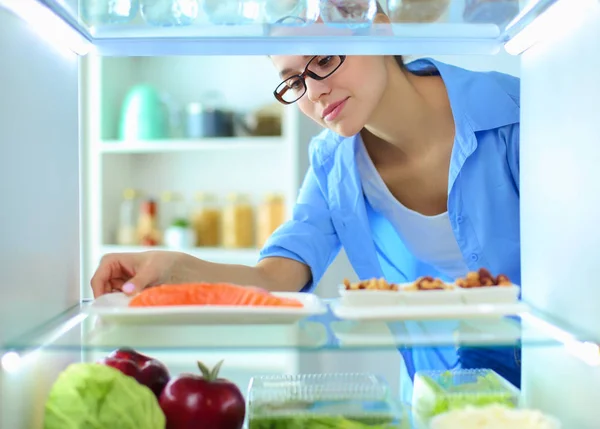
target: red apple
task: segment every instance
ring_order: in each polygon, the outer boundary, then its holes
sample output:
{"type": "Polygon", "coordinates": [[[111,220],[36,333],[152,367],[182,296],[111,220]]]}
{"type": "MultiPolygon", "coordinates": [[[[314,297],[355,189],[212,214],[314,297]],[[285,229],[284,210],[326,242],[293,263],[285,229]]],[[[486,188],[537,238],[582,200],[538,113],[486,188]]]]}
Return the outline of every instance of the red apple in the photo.
{"type": "Polygon", "coordinates": [[[211,371],[199,361],[198,365],[202,375],[192,374],[183,374],[170,380],[164,389],[159,399],[160,405],[166,417],[167,422],[166,429],[242,429],[245,415],[245,400],[237,386],[228,380],[218,378],[218,373],[223,362],[222,361],[211,371]]]}
{"type": "Polygon", "coordinates": [[[139,353],[131,349],[122,348],[114,351],[101,361],[101,363],[111,366],[119,370],[125,374],[134,377],[139,383],[144,385],[151,389],[158,399],[170,378],[168,370],[161,362],[157,360],[139,353]]]}

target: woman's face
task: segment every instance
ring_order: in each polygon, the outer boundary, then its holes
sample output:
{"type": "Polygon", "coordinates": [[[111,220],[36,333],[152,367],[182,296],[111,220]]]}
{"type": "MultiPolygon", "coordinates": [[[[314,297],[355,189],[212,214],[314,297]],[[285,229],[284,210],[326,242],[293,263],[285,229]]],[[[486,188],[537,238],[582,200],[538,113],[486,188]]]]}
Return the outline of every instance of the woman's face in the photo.
{"type": "MultiPolygon", "coordinates": [[[[347,137],[358,134],[368,122],[384,93],[387,83],[387,72],[384,56],[348,56],[344,62],[333,74],[323,80],[316,80],[306,75],[306,94],[296,102],[304,114],[322,126],[328,128],[342,136],[347,137]]],[[[292,76],[301,74],[305,69],[312,56],[271,56],[272,60],[280,75],[283,80],[292,76]]]]}

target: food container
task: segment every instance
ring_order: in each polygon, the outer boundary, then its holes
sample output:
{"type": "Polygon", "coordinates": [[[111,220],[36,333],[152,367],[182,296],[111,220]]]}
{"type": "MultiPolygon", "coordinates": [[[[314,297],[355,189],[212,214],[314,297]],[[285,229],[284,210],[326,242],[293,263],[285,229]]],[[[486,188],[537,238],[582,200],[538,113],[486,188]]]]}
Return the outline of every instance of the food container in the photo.
{"type": "Polygon", "coordinates": [[[217,195],[202,192],[197,194],[196,199],[198,203],[192,215],[192,224],[195,231],[196,239],[196,245],[200,247],[218,247],[221,243],[222,210],[218,203],[217,195]]]}
{"type": "Polygon", "coordinates": [[[229,202],[224,208],[222,216],[222,243],[224,248],[249,248],[255,246],[255,217],[254,208],[250,203],[248,195],[232,193],[228,197],[229,202]]]}
{"type": "Polygon", "coordinates": [[[347,290],[343,284],[338,287],[342,305],[357,307],[374,306],[384,306],[407,305],[417,306],[446,305],[461,305],[463,302],[463,297],[457,287],[451,286],[451,289],[439,290],[413,290],[413,283],[398,284],[398,290],[367,289],[351,290],[347,290]]]}
{"type": "Polygon", "coordinates": [[[343,284],[338,287],[342,305],[353,306],[357,307],[364,306],[387,306],[400,305],[404,304],[403,295],[399,291],[383,290],[369,290],[365,289],[359,290],[347,290],[343,284]]]}
{"type": "Polygon", "coordinates": [[[410,423],[401,406],[392,400],[388,384],[380,377],[370,374],[319,374],[317,375],[291,375],[256,377],[251,379],[247,395],[248,429],[286,428],[305,429],[320,427],[364,429],[371,428],[381,429],[410,428],[410,423]]]}
{"type": "Polygon", "coordinates": [[[413,283],[408,283],[399,285],[399,289],[404,303],[408,305],[420,306],[441,305],[458,305],[462,304],[462,297],[455,286],[449,289],[439,290],[413,290],[413,283]]]}
{"type": "MultiPolygon", "coordinates": [[[[393,23],[413,23],[436,22],[444,15],[446,15],[450,4],[450,0],[388,0],[389,17],[393,23]]],[[[440,21],[446,21],[444,18],[440,21]]]]}
{"type": "Polygon", "coordinates": [[[514,428],[523,429],[561,429],[561,423],[553,417],[545,414],[538,410],[528,409],[516,409],[498,405],[489,405],[484,407],[474,407],[470,406],[438,415],[432,419],[428,429],[479,429],[483,428],[496,429],[514,428]]]}
{"type": "Polygon", "coordinates": [[[457,287],[457,291],[460,295],[462,300],[465,304],[489,304],[514,303],[518,301],[520,292],[520,288],[514,284],[510,286],[487,286],[467,288],[457,287]]]}
{"type": "Polygon", "coordinates": [[[492,370],[482,370],[429,371],[423,371],[415,373],[412,403],[413,407],[413,417],[418,427],[428,427],[430,421],[434,416],[470,405],[479,407],[492,404],[498,404],[513,408],[518,406],[520,393],[518,389],[492,370]]]}

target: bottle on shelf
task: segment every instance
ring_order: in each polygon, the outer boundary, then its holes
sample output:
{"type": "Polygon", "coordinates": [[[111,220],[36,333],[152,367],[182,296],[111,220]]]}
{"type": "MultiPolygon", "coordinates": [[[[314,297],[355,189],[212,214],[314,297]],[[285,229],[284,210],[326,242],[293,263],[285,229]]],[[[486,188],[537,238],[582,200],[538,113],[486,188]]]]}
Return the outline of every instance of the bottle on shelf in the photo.
{"type": "Polygon", "coordinates": [[[139,214],[140,201],[141,193],[131,188],[126,188],[123,192],[123,199],[120,206],[119,217],[119,222],[116,240],[117,244],[125,246],[132,246],[138,244],[136,226],[139,214]]]}
{"type": "Polygon", "coordinates": [[[157,212],[157,205],[156,201],[152,199],[144,200],[140,207],[140,213],[138,221],[137,236],[138,244],[144,246],[158,246],[161,242],[161,233],[158,227],[157,212]]]}
{"type": "Polygon", "coordinates": [[[222,236],[223,246],[227,248],[249,248],[255,246],[254,209],[248,196],[244,194],[231,193],[228,197],[228,203],[224,209],[223,214],[223,223],[222,236]]]}
{"type": "Polygon", "coordinates": [[[273,193],[267,195],[265,199],[259,207],[257,219],[257,246],[261,249],[272,234],[285,220],[285,208],[284,197],[279,194],[273,193]]]}
{"type": "Polygon", "coordinates": [[[160,206],[159,227],[163,232],[177,220],[187,219],[186,207],[185,200],[182,194],[174,191],[165,191],[161,193],[160,206]]]}
{"type": "Polygon", "coordinates": [[[192,215],[192,223],[196,236],[196,245],[200,247],[217,247],[221,245],[222,210],[219,206],[217,198],[215,194],[199,192],[196,197],[197,205],[192,215]]]}

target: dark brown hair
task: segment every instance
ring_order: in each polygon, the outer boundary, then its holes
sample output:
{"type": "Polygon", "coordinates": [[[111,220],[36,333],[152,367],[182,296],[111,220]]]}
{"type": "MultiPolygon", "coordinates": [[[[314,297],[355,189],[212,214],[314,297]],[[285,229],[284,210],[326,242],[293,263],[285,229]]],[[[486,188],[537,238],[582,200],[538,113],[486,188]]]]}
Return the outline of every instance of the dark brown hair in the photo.
{"type": "MultiPolygon", "coordinates": [[[[296,16],[287,16],[277,20],[274,24],[281,24],[288,21],[305,22],[303,18],[296,16]]],[[[376,1],[377,8],[375,13],[384,15],[387,17],[388,15],[384,8],[381,5],[380,1],[376,1]]],[[[395,55],[394,57],[397,63],[401,69],[405,69],[405,65],[403,57],[400,55],[395,55]]]]}

